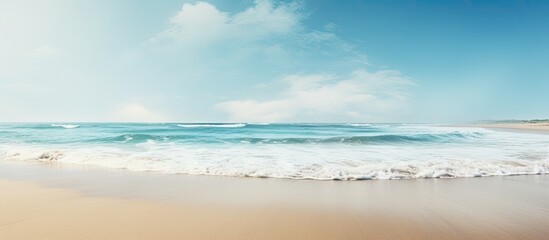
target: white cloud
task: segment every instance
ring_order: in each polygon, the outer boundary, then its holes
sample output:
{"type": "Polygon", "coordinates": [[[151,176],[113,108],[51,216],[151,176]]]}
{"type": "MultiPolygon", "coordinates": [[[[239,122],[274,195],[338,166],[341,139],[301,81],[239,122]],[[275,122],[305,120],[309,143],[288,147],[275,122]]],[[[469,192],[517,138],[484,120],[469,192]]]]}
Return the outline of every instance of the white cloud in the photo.
{"type": "Polygon", "coordinates": [[[253,6],[235,14],[231,14],[218,10],[214,5],[205,2],[185,3],[180,11],[170,19],[169,27],[154,37],[148,42],[157,43],[168,41],[173,41],[177,43],[181,46],[194,47],[205,46],[222,41],[235,41],[240,43],[243,41],[254,41],[273,35],[290,33],[299,27],[299,23],[302,15],[299,11],[300,4],[296,3],[282,3],[274,4],[268,0],[257,0],[253,6]]]}
{"type": "Polygon", "coordinates": [[[299,11],[299,4],[295,2],[287,4],[282,3],[275,6],[274,4],[267,0],[255,1],[255,6],[252,7],[243,12],[237,14],[231,19],[230,23],[240,32],[248,36],[256,37],[260,37],[272,34],[282,34],[291,32],[296,27],[298,27],[299,22],[302,17],[299,11]]]}
{"type": "Polygon", "coordinates": [[[291,75],[284,78],[280,81],[288,86],[276,99],[266,101],[248,100],[236,100],[219,103],[217,107],[230,114],[231,120],[236,121],[250,121],[273,122],[296,121],[322,122],[329,121],[385,121],[399,114],[406,106],[408,95],[406,89],[413,84],[410,80],[399,72],[394,70],[384,70],[373,72],[369,72],[365,70],[357,70],[347,76],[321,75],[291,75]]]}
{"type": "Polygon", "coordinates": [[[136,103],[130,103],[123,105],[119,106],[116,110],[114,114],[114,118],[116,121],[131,122],[158,122],[165,121],[165,116],[162,114],[155,111],[152,111],[141,105],[136,103]]]}
{"type": "Polygon", "coordinates": [[[227,13],[220,12],[216,7],[208,3],[202,2],[198,2],[194,4],[185,3],[180,12],[170,19],[170,27],[150,40],[154,42],[159,42],[167,40],[172,40],[192,46],[211,43],[225,34],[226,30],[226,23],[229,17],[227,13]]]}

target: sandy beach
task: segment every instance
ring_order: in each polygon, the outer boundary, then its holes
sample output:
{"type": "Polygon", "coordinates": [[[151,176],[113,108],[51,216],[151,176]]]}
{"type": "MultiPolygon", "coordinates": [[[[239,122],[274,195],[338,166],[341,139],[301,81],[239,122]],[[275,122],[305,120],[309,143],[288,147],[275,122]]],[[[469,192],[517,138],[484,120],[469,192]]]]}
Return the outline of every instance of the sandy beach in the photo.
{"type": "Polygon", "coordinates": [[[539,122],[537,123],[496,123],[478,124],[464,125],[471,127],[478,127],[497,130],[503,130],[519,132],[533,133],[544,134],[549,134],[549,122],[539,122]]]}
{"type": "Polygon", "coordinates": [[[0,239],[542,239],[548,235],[549,209],[549,176],[541,175],[450,179],[395,180],[342,182],[334,181],[315,181],[153,174],[55,165],[11,164],[2,163],[0,174],[0,239]]]}

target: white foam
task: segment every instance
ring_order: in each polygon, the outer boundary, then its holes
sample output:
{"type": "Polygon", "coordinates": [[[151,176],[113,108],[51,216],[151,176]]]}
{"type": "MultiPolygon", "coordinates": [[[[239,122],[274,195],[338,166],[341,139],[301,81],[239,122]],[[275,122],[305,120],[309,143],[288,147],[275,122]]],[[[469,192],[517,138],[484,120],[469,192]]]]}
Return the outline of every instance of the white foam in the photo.
{"type": "Polygon", "coordinates": [[[117,142],[124,143],[128,142],[134,139],[131,135],[124,135],[124,137],[123,135],[124,139],[123,141],[119,141],[117,142]]]}
{"type": "MultiPolygon", "coordinates": [[[[441,133],[465,133],[472,136],[463,141],[438,143],[432,142],[417,144],[343,144],[339,143],[293,144],[245,144],[235,143],[213,144],[188,144],[175,141],[169,142],[168,137],[155,141],[151,139],[131,145],[132,136],[124,135],[124,144],[104,144],[68,145],[20,143],[16,144],[0,144],[0,160],[38,162],[53,162],[100,166],[110,168],[122,168],[134,171],[152,171],[169,174],[176,173],[233,176],[263,177],[322,180],[397,179],[462,177],[475,177],[522,174],[549,174],[549,136],[540,134],[523,134],[502,132],[472,128],[435,127],[423,126],[398,126],[387,130],[403,134],[425,132],[432,134],[441,133]]],[[[246,124],[187,124],[194,127],[227,126],[238,127],[246,124]]]]}
{"type": "Polygon", "coordinates": [[[127,148],[112,146],[68,146],[0,145],[0,159],[13,161],[54,162],[100,166],[110,168],[122,168],[134,171],[151,171],[169,174],[183,173],[188,174],[304,179],[327,180],[393,179],[473,177],[527,174],[549,174],[549,139],[543,135],[533,135],[493,133],[497,135],[471,144],[403,145],[353,145],[331,144],[267,145],[233,144],[223,145],[187,145],[149,141],[127,148]]]}
{"type": "Polygon", "coordinates": [[[71,129],[80,127],[78,126],[80,125],[64,124],[52,124],[49,126],[56,127],[61,127],[67,129],[71,129]]]}
{"type": "Polygon", "coordinates": [[[178,124],[176,125],[180,127],[191,128],[235,128],[244,127],[247,125],[243,123],[237,123],[235,124],[178,124]]]}
{"type": "Polygon", "coordinates": [[[350,123],[346,125],[357,127],[372,127],[372,125],[371,124],[363,123],[350,123]]]}

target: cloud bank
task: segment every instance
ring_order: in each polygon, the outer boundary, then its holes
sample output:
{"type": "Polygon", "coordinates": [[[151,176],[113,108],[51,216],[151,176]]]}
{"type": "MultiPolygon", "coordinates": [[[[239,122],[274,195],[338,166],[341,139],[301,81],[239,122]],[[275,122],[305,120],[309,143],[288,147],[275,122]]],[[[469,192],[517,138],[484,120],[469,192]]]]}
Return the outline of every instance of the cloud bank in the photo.
{"type": "Polygon", "coordinates": [[[280,122],[303,121],[310,122],[335,121],[384,121],[396,115],[405,108],[409,96],[406,89],[414,84],[399,72],[394,70],[384,70],[373,72],[369,72],[365,70],[357,70],[346,76],[322,75],[288,75],[279,81],[287,86],[276,99],[260,101],[250,99],[229,101],[218,104],[218,108],[228,113],[232,121],[280,122]]]}

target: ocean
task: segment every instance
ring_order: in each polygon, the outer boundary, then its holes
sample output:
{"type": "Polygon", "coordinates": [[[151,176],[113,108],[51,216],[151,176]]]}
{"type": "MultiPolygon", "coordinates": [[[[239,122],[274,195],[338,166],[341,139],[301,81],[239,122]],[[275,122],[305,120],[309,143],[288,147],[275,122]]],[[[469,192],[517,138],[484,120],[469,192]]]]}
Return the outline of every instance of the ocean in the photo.
{"type": "Polygon", "coordinates": [[[11,162],[27,162],[55,164],[70,164],[153,172],[164,174],[184,174],[324,180],[355,180],[475,177],[549,173],[549,135],[508,132],[469,127],[455,127],[419,124],[279,124],[257,123],[34,123],[2,123],[0,127],[0,161],[11,162]]]}

